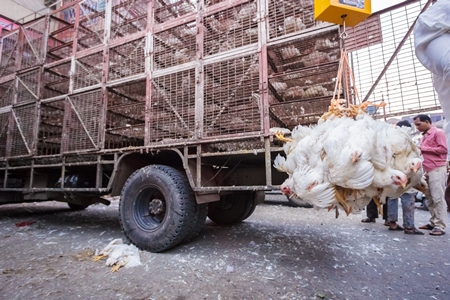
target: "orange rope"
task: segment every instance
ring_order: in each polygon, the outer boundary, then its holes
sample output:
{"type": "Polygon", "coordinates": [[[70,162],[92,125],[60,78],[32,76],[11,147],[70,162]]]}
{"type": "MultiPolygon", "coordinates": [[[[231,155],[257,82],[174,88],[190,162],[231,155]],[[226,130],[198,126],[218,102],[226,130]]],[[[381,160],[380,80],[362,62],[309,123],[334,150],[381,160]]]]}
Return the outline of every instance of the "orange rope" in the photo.
{"type": "Polygon", "coordinates": [[[343,87],[345,88],[347,105],[350,105],[351,93],[351,87],[353,87],[354,94],[358,104],[362,103],[361,102],[358,91],[355,84],[355,78],[349,63],[348,59],[347,50],[342,50],[338,69],[337,78],[334,91],[332,100],[340,100],[340,92],[343,87]],[[336,98],[337,95],[337,99],[336,98]]]}

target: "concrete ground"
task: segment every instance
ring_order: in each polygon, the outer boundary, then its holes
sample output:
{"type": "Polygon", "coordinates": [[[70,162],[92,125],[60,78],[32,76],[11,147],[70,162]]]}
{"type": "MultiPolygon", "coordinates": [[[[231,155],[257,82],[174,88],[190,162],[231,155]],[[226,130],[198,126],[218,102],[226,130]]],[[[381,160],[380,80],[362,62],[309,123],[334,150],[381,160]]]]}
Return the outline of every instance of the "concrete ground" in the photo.
{"type": "MultiPolygon", "coordinates": [[[[103,260],[95,262],[91,258],[112,240],[123,237],[119,226],[117,201],[108,206],[94,205],[83,211],[70,211],[64,203],[49,202],[0,206],[0,299],[224,299],[450,299],[450,229],[443,237],[407,235],[399,231],[388,231],[381,220],[370,224],[360,223],[365,213],[347,216],[343,213],[336,220],[334,212],[290,206],[284,198],[272,197],[257,207],[253,215],[239,225],[228,227],[217,226],[208,220],[201,235],[191,242],[159,254],[140,251],[141,266],[121,269],[113,274],[103,260]]],[[[416,226],[427,223],[430,213],[421,209],[416,209],[416,226]]]]}

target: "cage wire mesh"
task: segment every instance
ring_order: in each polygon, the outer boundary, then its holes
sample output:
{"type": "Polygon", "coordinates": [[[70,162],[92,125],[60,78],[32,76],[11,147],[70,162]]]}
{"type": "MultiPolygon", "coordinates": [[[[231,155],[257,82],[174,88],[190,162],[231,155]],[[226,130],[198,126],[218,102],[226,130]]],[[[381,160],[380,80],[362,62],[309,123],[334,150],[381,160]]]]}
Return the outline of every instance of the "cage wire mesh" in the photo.
{"type": "Polygon", "coordinates": [[[197,1],[191,0],[160,0],[155,2],[155,10],[154,17],[155,23],[163,23],[177,18],[185,15],[189,13],[196,13],[196,5],[197,1]]]}
{"type": "Polygon", "coordinates": [[[64,118],[64,112],[65,100],[64,99],[55,101],[47,102],[42,102],[40,105],[40,120],[39,125],[38,132],[37,155],[50,155],[59,154],[61,147],[64,118]]]}
{"type": "Polygon", "coordinates": [[[268,48],[269,70],[269,96],[271,127],[281,127],[292,128],[299,124],[306,124],[315,123],[322,114],[328,110],[328,106],[332,97],[335,85],[336,75],[338,70],[340,50],[339,45],[339,35],[337,29],[321,33],[308,35],[291,42],[274,45],[268,48]]]}
{"type": "Polygon", "coordinates": [[[39,64],[43,63],[45,55],[45,45],[46,23],[46,18],[42,18],[39,20],[31,23],[23,27],[23,33],[25,37],[23,47],[21,53],[22,54],[21,61],[21,68],[24,69],[39,65],[39,64]]]}
{"type": "Polygon", "coordinates": [[[148,0],[135,0],[131,1],[120,1],[112,7],[111,26],[110,30],[111,32],[110,36],[111,40],[125,36],[131,34],[145,30],[147,26],[147,6],[148,0]]]}
{"type": "Polygon", "coordinates": [[[299,32],[323,24],[323,22],[314,20],[314,0],[269,0],[268,4],[269,12],[269,38],[272,39],[297,32],[299,32]]]}
{"type": "Polygon", "coordinates": [[[69,92],[69,88],[70,80],[69,76],[71,64],[70,61],[63,63],[44,69],[43,80],[43,93],[42,95],[43,99],[46,99],[66,94],[69,92]]]}
{"type": "Polygon", "coordinates": [[[153,57],[155,70],[169,67],[195,60],[196,56],[196,22],[190,22],[158,33],[154,35],[154,55],[153,57]]]}
{"type": "Polygon", "coordinates": [[[225,0],[204,0],[205,6],[208,7],[209,7],[216,4],[227,1],[225,0]]]}
{"type": "Polygon", "coordinates": [[[15,70],[16,60],[16,54],[18,45],[19,35],[19,30],[11,33],[3,37],[2,36],[1,47],[2,53],[1,51],[0,72],[0,76],[6,76],[12,74],[14,74],[15,70]]]}
{"type": "MultiPolygon", "coordinates": [[[[46,24],[40,19],[24,27],[25,38],[22,52],[18,53],[19,29],[3,36],[0,66],[0,106],[12,105],[15,92],[21,108],[14,108],[14,114],[24,119],[26,104],[43,98],[37,152],[44,155],[70,151],[86,151],[103,147],[110,149],[156,143],[192,139],[201,133],[203,137],[212,139],[227,136],[243,136],[247,133],[261,132],[263,125],[260,94],[260,74],[267,64],[269,71],[269,111],[270,127],[292,127],[296,125],[314,123],[328,108],[336,78],[339,56],[339,34],[337,26],[325,28],[326,23],[314,21],[313,0],[268,0],[268,61],[259,61],[258,53],[250,52],[231,59],[228,55],[233,49],[257,44],[259,36],[257,0],[241,1],[245,3],[214,0],[205,0],[205,12],[195,17],[197,2],[190,0],[155,0],[153,15],[147,17],[149,0],[111,1],[111,12],[105,12],[105,0],[86,0],[82,1],[63,1],[68,7],[51,15],[48,26],[47,58],[42,76],[37,68],[18,73],[14,68],[21,62],[23,68],[35,67],[42,62],[46,24]],[[70,74],[73,39],[75,34],[78,52],[106,43],[105,18],[107,14],[111,14],[110,45],[74,56],[75,68],[70,74]],[[158,71],[145,80],[133,76],[145,74],[145,55],[147,46],[153,59],[150,71],[158,71]],[[197,59],[197,44],[203,34],[204,53],[208,60],[195,66],[189,63],[197,59]],[[102,82],[107,88],[108,107],[103,107],[103,94],[97,89],[102,82]],[[131,35],[148,30],[147,24],[157,24],[158,30],[147,35],[131,35]],[[80,19],[76,35],[74,25],[76,6],[80,7],[80,19]],[[99,123],[105,121],[105,138],[99,134],[99,123]],[[196,93],[203,101],[203,107],[196,107],[196,93]],[[102,75],[107,67],[108,71],[106,83],[102,75]],[[155,22],[148,22],[148,17],[153,17],[155,22]],[[173,68],[185,63],[182,69],[173,68]],[[200,77],[196,83],[196,69],[200,77]],[[72,79],[73,90],[68,90],[72,79]],[[104,140],[105,146],[97,144],[104,140]]],[[[411,25],[426,1],[421,0],[373,16],[353,29],[347,28],[349,35],[346,41],[360,95],[364,96],[372,86],[401,39],[411,25]]],[[[374,102],[387,101],[386,116],[410,113],[413,107],[424,111],[440,108],[431,83],[431,76],[415,58],[411,35],[369,99],[374,102]]],[[[15,156],[27,154],[27,138],[20,131],[29,125],[20,118],[11,130],[15,140],[22,143],[14,152],[15,156]]],[[[248,149],[244,145],[224,142],[220,149],[248,149]]],[[[3,113],[1,122],[6,122],[9,113],[3,113]]]]}
{"type": "Polygon", "coordinates": [[[104,43],[105,19],[105,0],[86,0],[79,3],[80,7],[80,17],[79,26],[77,32],[77,49],[78,51],[92,47],[104,43]]]}
{"type": "Polygon", "coordinates": [[[103,62],[104,64],[103,56],[103,52],[98,52],[93,54],[80,58],[76,60],[76,64],[75,71],[73,77],[73,86],[74,90],[80,89],[86,87],[92,86],[101,83],[103,71],[103,62]]]}
{"type": "Polygon", "coordinates": [[[205,27],[204,46],[205,55],[211,55],[254,43],[258,42],[258,31],[257,8],[256,1],[251,1],[248,3],[242,4],[213,14],[205,17],[203,22],[205,27]]]}
{"type": "Polygon", "coordinates": [[[0,107],[5,107],[11,105],[13,102],[15,92],[14,89],[14,80],[9,80],[0,84],[0,107]]]}
{"type": "MultiPolygon", "coordinates": [[[[392,10],[373,16],[355,28],[359,33],[359,40],[349,48],[352,66],[358,90],[364,98],[382,72],[387,63],[394,53],[402,39],[417,17],[427,1],[423,0],[404,5],[392,10]],[[379,32],[375,34],[378,28],[379,32]],[[362,43],[364,47],[359,44],[362,43]]],[[[411,33],[381,79],[368,100],[377,103],[383,101],[387,103],[384,111],[379,110],[376,117],[381,118],[413,114],[440,109],[440,105],[432,84],[432,74],[422,66],[415,56],[414,47],[414,37],[411,33]]],[[[349,39],[357,33],[349,31],[349,39]]]]}
{"type": "Polygon", "coordinates": [[[165,142],[176,139],[190,139],[194,137],[195,131],[195,69],[190,69],[159,77],[153,79],[152,84],[151,105],[149,113],[149,119],[150,142],[165,142]]]}
{"type": "Polygon", "coordinates": [[[105,149],[110,149],[134,146],[141,146],[144,144],[145,126],[145,113],[146,91],[146,79],[141,81],[133,82],[118,86],[110,87],[107,95],[108,105],[106,118],[105,149]]]}
{"type": "Polygon", "coordinates": [[[136,40],[128,42],[112,48],[110,48],[109,55],[109,66],[108,73],[109,71],[108,79],[112,80],[129,77],[130,76],[140,74],[145,72],[145,38],[141,38],[136,40]]]}
{"type": "Polygon", "coordinates": [[[72,52],[73,37],[75,30],[73,23],[69,23],[69,11],[74,10],[74,8],[72,7],[57,13],[51,16],[49,20],[49,33],[47,45],[46,63],[50,63],[56,61],[66,58],[70,56],[72,52]]]}
{"type": "Polygon", "coordinates": [[[29,155],[32,153],[33,147],[32,149],[34,134],[34,126],[36,119],[36,103],[31,104],[13,108],[14,124],[12,131],[12,142],[11,155],[12,157],[17,156],[29,155]]]}
{"type": "Polygon", "coordinates": [[[258,57],[257,54],[235,59],[210,64],[205,66],[204,107],[204,136],[215,136],[260,131],[261,125],[259,87],[259,76],[258,57]]]}
{"type": "Polygon", "coordinates": [[[64,149],[69,152],[76,151],[94,149],[98,147],[99,122],[101,122],[100,116],[102,109],[102,94],[100,90],[93,91],[81,94],[73,95],[67,98],[66,109],[67,110],[69,106],[69,117],[64,119],[64,131],[67,132],[67,144],[64,149]]]}
{"type": "Polygon", "coordinates": [[[16,76],[17,80],[17,98],[16,103],[25,103],[31,101],[37,101],[39,98],[39,85],[40,73],[41,73],[39,68],[22,74],[19,74],[16,76]]]}
{"type": "Polygon", "coordinates": [[[6,113],[4,113],[0,114],[0,157],[5,157],[6,155],[6,148],[8,136],[7,134],[8,132],[8,125],[10,116],[10,112],[6,113]]]}

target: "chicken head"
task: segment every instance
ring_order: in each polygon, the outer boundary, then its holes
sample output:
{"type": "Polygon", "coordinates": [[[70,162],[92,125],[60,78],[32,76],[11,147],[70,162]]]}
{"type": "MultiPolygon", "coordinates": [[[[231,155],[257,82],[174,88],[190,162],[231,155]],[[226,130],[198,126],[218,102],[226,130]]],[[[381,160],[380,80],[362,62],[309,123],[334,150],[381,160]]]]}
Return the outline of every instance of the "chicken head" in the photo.
{"type": "Polygon", "coordinates": [[[408,180],[407,176],[403,173],[399,171],[394,170],[394,171],[391,177],[392,180],[395,185],[401,186],[404,188],[405,188],[408,182],[408,180]]]}

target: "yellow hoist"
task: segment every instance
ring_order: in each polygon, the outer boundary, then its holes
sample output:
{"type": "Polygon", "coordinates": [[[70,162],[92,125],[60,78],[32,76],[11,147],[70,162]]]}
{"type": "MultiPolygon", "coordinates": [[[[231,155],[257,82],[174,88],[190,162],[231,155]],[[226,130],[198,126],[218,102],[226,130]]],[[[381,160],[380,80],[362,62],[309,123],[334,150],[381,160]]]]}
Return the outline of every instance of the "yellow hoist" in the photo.
{"type": "Polygon", "coordinates": [[[325,120],[331,116],[336,117],[354,117],[358,114],[360,110],[366,111],[368,106],[375,106],[373,108],[384,107],[385,103],[375,104],[369,102],[362,104],[358,92],[356,88],[355,79],[348,60],[347,52],[344,45],[344,41],[347,35],[345,30],[347,25],[352,27],[363,21],[371,15],[371,4],[370,0],[314,0],[314,7],[315,19],[340,25],[343,27],[340,37],[343,43],[335,88],[329,109],[321,118],[325,120]],[[343,91],[346,99],[340,99],[340,91],[343,91]],[[355,98],[353,101],[349,98],[353,91],[355,98]]]}
{"type": "Polygon", "coordinates": [[[371,0],[314,0],[314,13],[315,19],[322,21],[333,23],[340,25],[348,26],[352,27],[363,21],[371,15],[371,0]]]}

